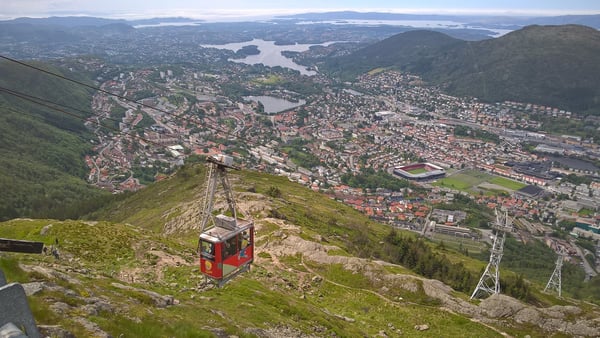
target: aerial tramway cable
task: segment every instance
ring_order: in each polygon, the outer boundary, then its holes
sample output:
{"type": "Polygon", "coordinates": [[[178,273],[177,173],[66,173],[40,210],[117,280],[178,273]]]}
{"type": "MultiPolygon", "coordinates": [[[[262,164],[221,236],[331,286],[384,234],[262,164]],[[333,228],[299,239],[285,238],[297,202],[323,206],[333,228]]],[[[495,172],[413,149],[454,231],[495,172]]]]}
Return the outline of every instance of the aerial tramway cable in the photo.
{"type": "MultiPolygon", "coordinates": [[[[116,94],[96,86],[91,85],[81,81],[73,79],[57,73],[52,72],[36,66],[14,59],[0,54],[0,58],[9,61],[45,74],[59,78],[63,80],[71,82],[77,85],[98,91],[108,95],[113,96],[137,105],[163,113],[182,122],[191,123],[196,122],[189,119],[174,114],[164,109],[152,106],[120,94],[116,94]]],[[[232,133],[232,132],[207,125],[203,125],[203,127],[225,135],[244,142],[251,145],[257,146],[261,145],[256,142],[232,133]]],[[[51,103],[61,106],[61,105],[53,102],[51,103]]],[[[26,94],[19,93],[23,95],[28,95],[26,94]]],[[[86,112],[92,115],[93,113],[86,112]]]]}
{"type": "MultiPolygon", "coordinates": [[[[200,257],[200,267],[203,274],[220,286],[241,272],[248,271],[253,261],[254,253],[254,221],[237,219],[236,204],[231,187],[226,174],[227,168],[240,169],[233,165],[233,159],[225,154],[220,157],[208,157],[207,188],[201,218],[201,231],[198,243],[198,253],[200,257]],[[233,217],[226,216],[222,214],[213,217],[212,212],[216,187],[218,179],[221,181],[229,210],[233,217]],[[213,227],[206,229],[209,218],[213,220],[213,227]],[[204,246],[212,247],[212,251],[208,252],[204,250],[204,246]]],[[[73,117],[85,121],[89,121],[101,127],[113,130],[119,134],[136,138],[161,147],[166,147],[137,135],[127,134],[115,128],[103,125],[98,121],[91,120],[65,110],[69,109],[87,114],[94,115],[90,112],[51,101],[7,88],[0,87],[1,92],[73,117]]],[[[157,108],[76,80],[0,55],[2,58],[33,69],[101,92],[149,108],[159,111],[180,120],[191,122],[164,110],[157,108]]],[[[230,135],[231,133],[212,127],[207,128],[230,135]]],[[[253,144],[251,140],[244,140],[248,143],[253,144]]],[[[238,139],[243,139],[236,135],[232,135],[238,139]]]]}
{"type": "MultiPolygon", "coordinates": [[[[52,105],[74,109],[74,108],[62,105],[54,102],[48,104],[49,101],[41,99],[38,102],[35,97],[23,93],[0,87],[0,91],[10,95],[35,104],[45,107],[72,117],[76,118],[85,122],[88,121],[101,127],[109,129],[124,136],[127,136],[135,138],[162,148],[167,148],[161,144],[147,139],[138,135],[125,133],[116,128],[110,126],[104,125],[98,121],[90,120],[52,105]]],[[[30,114],[31,113],[19,112],[26,115],[34,117],[42,117],[42,116],[30,114]]],[[[18,112],[14,108],[10,108],[14,112],[18,112]]],[[[79,110],[81,112],[85,111],[79,110]]]]}

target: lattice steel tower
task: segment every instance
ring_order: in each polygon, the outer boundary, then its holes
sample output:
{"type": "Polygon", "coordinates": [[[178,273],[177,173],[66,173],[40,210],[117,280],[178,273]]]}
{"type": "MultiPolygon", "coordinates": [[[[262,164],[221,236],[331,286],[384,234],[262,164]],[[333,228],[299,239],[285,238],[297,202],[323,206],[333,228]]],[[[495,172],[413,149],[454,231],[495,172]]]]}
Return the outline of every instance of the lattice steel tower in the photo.
{"type": "Polygon", "coordinates": [[[544,290],[546,292],[553,289],[557,291],[559,297],[561,297],[561,273],[564,257],[566,253],[563,247],[559,245],[558,256],[555,269],[548,282],[544,290]]]}
{"type": "Polygon", "coordinates": [[[481,277],[477,286],[471,296],[471,299],[478,298],[486,294],[491,295],[500,293],[499,270],[499,266],[503,253],[503,248],[506,236],[506,231],[512,231],[512,226],[507,211],[502,212],[496,209],[496,224],[492,227],[496,230],[490,256],[490,260],[484,272],[481,277]]]}

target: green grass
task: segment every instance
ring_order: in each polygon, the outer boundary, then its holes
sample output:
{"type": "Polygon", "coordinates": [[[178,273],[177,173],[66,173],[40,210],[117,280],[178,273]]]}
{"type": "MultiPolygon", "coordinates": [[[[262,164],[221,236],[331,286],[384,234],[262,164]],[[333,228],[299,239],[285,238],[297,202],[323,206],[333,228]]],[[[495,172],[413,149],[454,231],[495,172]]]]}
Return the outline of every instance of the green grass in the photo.
{"type": "Polygon", "coordinates": [[[486,250],[487,246],[482,242],[472,240],[445,234],[436,233],[433,235],[432,242],[439,243],[443,242],[445,246],[452,249],[456,251],[460,251],[466,249],[468,250],[470,254],[478,254],[486,250]]]}
{"type": "Polygon", "coordinates": [[[473,186],[471,183],[467,182],[460,177],[455,177],[459,175],[458,174],[451,177],[447,177],[437,180],[438,181],[432,184],[435,186],[439,186],[463,191],[467,191],[473,186]]]}
{"type": "Polygon", "coordinates": [[[298,253],[295,255],[286,255],[279,258],[280,262],[287,266],[288,267],[293,269],[297,271],[307,272],[307,270],[302,264],[302,254],[298,253]]]}
{"type": "Polygon", "coordinates": [[[282,82],[282,80],[281,76],[273,74],[267,76],[253,80],[253,82],[264,85],[276,85],[282,82]]]}
{"type": "Polygon", "coordinates": [[[267,235],[279,229],[279,227],[277,224],[267,221],[261,221],[259,226],[256,226],[257,230],[255,235],[260,236],[267,235]]]}
{"type": "MultiPolygon", "coordinates": [[[[319,328],[318,335],[350,337],[375,335],[382,330],[388,331],[390,323],[405,336],[417,336],[422,333],[415,330],[414,325],[427,324],[431,327],[426,336],[496,336],[495,332],[460,315],[455,315],[439,309],[440,301],[425,295],[421,280],[415,279],[416,292],[383,283],[385,274],[414,274],[399,266],[372,266],[368,259],[353,272],[340,264],[327,265],[303,260],[300,254],[277,257],[282,266],[277,266],[274,253],[260,253],[250,272],[241,274],[220,289],[198,290],[204,278],[199,272],[195,250],[197,232],[191,231],[165,236],[150,229],[159,229],[169,213],[178,211],[197,193],[196,167],[188,167],[180,174],[119,202],[105,211],[107,215],[134,222],[140,227],[120,223],[42,220],[17,220],[0,223],[0,237],[41,240],[48,244],[59,238],[64,260],[56,261],[50,256],[9,254],[0,258],[0,266],[5,267],[10,278],[23,281],[44,280],[69,288],[79,295],[105,298],[119,310],[88,317],[111,335],[197,337],[217,335],[209,328],[221,328],[224,335],[249,336],[248,328],[265,330],[279,325],[288,326],[306,335],[315,334],[315,328],[319,328]],[[151,248],[186,259],[189,265],[163,267],[161,280],[150,271],[146,279],[137,280],[132,286],[174,296],[181,304],[158,310],[145,293],[117,288],[112,283],[129,284],[116,278],[123,269],[155,269],[159,260],[157,256],[148,252],[151,248]],[[87,273],[69,273],[81,283],[24,272],[16,263],[18,257],[19,263],[30,265],[74,267],[91,271],[87,273]],[[48,224],[53,224],[44,237],[39,231],[48,224]],[[319,282],[312,279],[315,273],[326,279],[319,282]],[[367,264],[371,275],[366,277],[367,264]]],[[[253,172],[237,172],[231,178],[238,191],[247,191],[247,187],[254,187],[258,193],[265,194],[272,185],[278,187],[282,193],[277,197],[268,197],[269,209],[277,210],[277,217],[301,228],[281,231],[296,234],[304,239],[314,241],[318,236],[329,245],[337,245],[340,249],[330,250],[330,255],[375,257],[381,240],[390,232],[389,227],[374,222],[352,209],[284,178],[253,172]]],[[[76,306],[82,304],[81,299],[70,299],[63,293],[43,292],[33,297],[36,317],[41,324],[55,325],[59,324],[82,337],[90,334],[71,318],[81,314],[78,307],[59,317],[48,314],[48,304],[58,300],[76,306]]],[[[453,262],[461,262],[471,271],[479,272],[486,263],[458,254],[449,240],[444,240],[447,248],[443,253],[453,262]]],[[[274,222],[257,220],[261,225],[259,235],[272,241],[281,240],[271,233],[281,228],[274,222]]],[[[399,334],[395,329],[387,333],[392,336],[399,334]]]]}
{"type": "MultiPolygon", "coordinates": [[[[500,335],[482,325],[472,322],[464,317],[451,314],[433,307],[414,305],[404,302],[384,301],[374,293],[356,287],[364,286],[363,282],[359,283],[348,281],[354,287],[342,288],[323,281],[315,294],[306,298],[328,312],[338,316],[349,318],[352,322],[346,322],[345,327],[354,327],[361,332],[360,336],[373,336],[383,329],[389,336],[404,336],[413,337],[420,336],[449,337],[453,336],[470,337],[492,337],[500,335]],[[428,324],[430,329],[424,333],[415,330],[414,325],[428,324]]],[[[339,273],[345,276],[353,276],[351,272],[344,272],[335,267],[328,275],[335,276],[339,273]]],[[[341,277],[346,281],[348,277],[341,277]]]]}
{"type": "Polygon", "coordinates": [[[507,178],[497,176],[492,178],[487,182],[494,184],[513,190],[518,190],[526,186],[527,186],[527,184],[509,179],[507,178]]]}
{"type": "Polygon", "coordinates": [[[594,215],[595,213],[595,211],[587,208],[582,208],[578,213],[579,216],[584,217],[589,217],[594,215]]]}
{"type": "Polygon", "coordinates": [[[337,249],[328,250],[327,253],[330,256],[342,256],[351,257],[352,255],[345,251],[346,250],[340,249],[339,248],[337,249]]]}
{"type": "Polygon", "coordinates": [[[427,172],[428,170],[424,168],[417,168],[407,171],[412,174],[419,174],[427,172]]]}
{"type": "Polygon", "coordinates": [[[375,75],[383,72],[388,68],[375,68],[369,71],[368,72],[369,75],[375,75]]]}
{"type": "MultiPolygon", "coordinates": [[[[196,264],[166,267],[163,271],[163,279],[136,283],[132,286],[172,295],[182,303],[163,309],[156,309],[148,296],[141,292],[116,288],[111,283],[128,284],[113,278],[117,274],[97,273],[123,267],[145,267],[151,265],[154,257],[143,254],[150,246],[168,253],[187,257],[190,249],[187,245],[179,243],[178,239],[142,231],[127,225],[102,222],[92,225],[77,221],[17,220],[0,224],[0,236],[20,234],[27,239],[60,237],[64,254],[80,253],[79,262],[55,261],[50,256],[9,254],[0,258],[0,265],[10,271],[10,278],[17,276],[20,280],[45,280],[73,290],[77,295],[98,297],[108,300],[118,310],[87,317],[113,336],[124,334],[135,337],[202,337],[216,335],[209,328],[220,328],[225,335],[248,336],[247,328],[267,329],[281,325],[292,328],[307,335],[319,328],[320,335],[350,337],[375,335],[382,329],[395,336],[401,330],[403,336],[418,336],[423,333],[415,330],[414,325],[426,324],[431,326],[426,335],[441,336],[491,337],[497,335],[493,331],[462,316],[449,313],[438,308],[440,301],[428,297],[420,286],[416,293],[392,286],[385,292],[382,282],[374,281],[363,274],[361,267],[356,273],[338,264],[331,265],[306,262],[309,268],[326,279],[320,282],[311,281],[312,273],[304,267],[300,254],[278,257],[285,268],[276,271],[266,270],[260,258],[250,271],[237,277],[220,289],[212,289],[200,292],[195,287],[203,280],[196,264]],[[65,266],[72,264],[91,271],[90,275],[71,272],[71,276],[79,280],[81,285],[24,272],[16,264],[17,259],[26,265],[65,266]],[[102,250],[107,240],[116,236],[132,237],[130,241],[115,240],[120,247],[102,250]],[[50,234],[42,237],[38,231],[49,222],[53,224],[50,234]],[[136,255],[131,246],[143,244],[142,256],[136,255]],[[97,255],[87,255],[84,251],[95,251],[97,255]],[[382,295],[390,301],[386,301],[375,293],[382,295]],[[343,285],[338,287],[328,280],[343,285]]],[[[31,305],[39,324],[60,325],[82,337],[90,334],[73,317],[81,315],[81,307],[85,302],[61,292],[45,291],[32,297],[31,305]],[[75,306],[64,316],[54,315],[48,304],[58,301],[75,306]]],[[[375,275],[406,272],[401,266],[389,266],[374,270],[375,275]]],[[[342,212],[336,220],[341,224],[344,219],[342,212]]],[[[292,188],[283,194],[294,193],[292,188]]],[[[302,194],[292,198],[303,199],[302,194]]],[[[448,252],[458,259],[459,255],[448,252]]],[[[463,259],[475,261],[461,255],[463,259]]]]}
{"type": "MultiPolygon", "coordinates": [[[[474,194],[479,192],[478,185],[485,183],[495,184],[496,185],[511,190],[517,190],[526,186],[526,184],[502,177],[491,175],[487,173],[475,170],[466,170],[438,180],[432,185],[468,192],[474,194]]],[[[496,195],[506,193],[500,189],[486,189],[486,195],[496,195]]]]}
{"type": "Polygon", "coordinates": [[[27,273],[19,266],[18,260],[14,257],[7,256],[7,257],[0,256],[0,268],[4,273],[6,279],[8,283],[15,282],[24,283],[29,281],[29,277],[27,273]]]}

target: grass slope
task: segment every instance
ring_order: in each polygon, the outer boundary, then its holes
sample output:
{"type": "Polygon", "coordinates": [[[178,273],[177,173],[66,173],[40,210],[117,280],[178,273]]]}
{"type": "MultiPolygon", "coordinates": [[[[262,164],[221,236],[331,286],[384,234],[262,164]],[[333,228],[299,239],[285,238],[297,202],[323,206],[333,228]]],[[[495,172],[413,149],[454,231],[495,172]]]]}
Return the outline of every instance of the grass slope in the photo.
{"type": "Polygon", "coordinates": [[[427,323],[431,328],[428,332],[434,335],[448,334],[468,337],[499,336],[495,331],[455,314],[449,313],[434,306],[423,306],[416,303],[409,304],[378,296],[375,288],[367,278],[349,272],[340,266],[304,265],[325,279],[309,281],[315,274],[296,270],[299,266],[293,258],[280,266],[280,270],[272,270],[270,259],[258,259],[251,272],[241,275],[221,289],[198,289],[203,283],[196,265],[193,247],[185,239],[169,238],[128,225],[99,222],[40,220],[14,220],[0,224],[0,237],[22,238],[42,241],[49,245],[58,237],[62,259],[42,255],[2,254],[0,264],[9,281],[30,282],[37,281],[45,285],[42,291],[30,297],[29,301],[38,324],[58,325],[80,336],[90,335],[80,318],[96,324],[104,331],[114,336],[125,334],[132,337],[197,336],[211,336],[220,333],[242,336],[262,335],[271,330],[305,335],[372,336],[384,329],[396,333],[403,332],[409,336],[418,335],[413,326],[427,323]],[[163,308],[156,305],[142,289],[177,298],[179,304],[163,308]],[[184,257],[184,263],[180,265],[163,265],[156,255],[184,257]],[[89,304],[97,304],[99,298],[105,305],[100,311],[90,310],[89,304]],[[67,304],[59,315],[56,311],[57,302],[67,304]],[[302,282],[298,275],[307,276],[309,282],[300,287],[302,282]],[[126,283],[135,271],[139,271],[132,283],[126,283]],[[118,285],[128,284],[136,289],[124,289],[118,285]]]}
{"type": "MultiPolygon", "coordinates": [[[[386,240],[390,232],[388,227],[371,221],[356,211],[284,178],[255,172],[235,172],[230,179],[245,203],[252,198],[263,202],[262,209],[252,209],[257,228],[256,240],[257,256],[251,271],[237,277],[221,289],[208,288],[199,272],[195,252],[197,231],[182,231],[167,235],[161,232],[166,221],[186,216],[185,209],[196,203],[202,187],[203,166],[187,165],[174,176],[134,194],[122,196],[111,205],[92,216],[122,220],[117,222],[97,221],[16,220],[0,223],[0,237],[38,240],[50,245],[58,238],[61,258],[56,261],[52,256],[2,253],[0,265],[10,281],[40,282],[41,290],[29,298],[36,320],[40,324],[59,325],[79,336],[99,335],[97,329],[115,336],[123,334],[134,337],[247,336],[373,336],[385,331],[387,335],[488,337],[499,336],[499,331],[542,337],[546,335],[541,329],[515,323],[496,322],[493,328],[442,308],[440,300],[425,293],[425,280],[401,266],[373,262],[372,257],[384,247],[393,250],[386,240]],[[286,255],[285,244],[289,235],[297,239],[287,243],[312,243],[309,247],[329,247],[330,261],[313,260],[313,250],[301,250],[286,255]],[[401,273],[412,287],[386,286],[386,280],[401,273]],[[158,301],[176,298],[176,304],[164,307],[158,301]],[[366,257],[350,265],[338,262],[358,260],[354,255],[366,257]],[[418,331],[415,326],[425,324],[430,328],[425,332],[418,331]]],[[[435,252],[478,273],[486,263],[446,249],[440,249],[435,252]]],[[[545,296],[545,304],[558,304],[555,298],[545,296]]],[[[469,295],[453,292],[460,299],[467,300],[469,295]]],[[[402,233],[403,237],[416,238],[413,233],[402,233]]]]}

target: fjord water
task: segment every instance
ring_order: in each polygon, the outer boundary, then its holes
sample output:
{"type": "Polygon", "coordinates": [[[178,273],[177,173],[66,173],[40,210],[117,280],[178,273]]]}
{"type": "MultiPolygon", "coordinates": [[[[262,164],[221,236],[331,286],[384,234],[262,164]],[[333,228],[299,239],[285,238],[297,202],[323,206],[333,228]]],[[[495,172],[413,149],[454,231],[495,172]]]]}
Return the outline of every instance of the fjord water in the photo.
{"type": "Polygon", "coordinates": [[[254,55],[250,55],[241,59],[230,59],[230,61],[243,63],[252,65],[255,64],[261,64],[271,67],[279,66],[299,71],[302,75],[316,75],[318,72],[307,69],[307,67],[297,64],[293,60],[282,55],[282,51],[302,52],[308,50],[312,46],[326,46],[335,42],[328,42],[321,44],[305,44],[283,45],[276,45],[274,41],[267,41],[260,39],[252,39],[254,40],[244,42],[223,44],[224,45],[201,45],[201,47],[208,48],[227,49],[236,52],[245,46],[256,45],[261,53],[254,55]]]}

